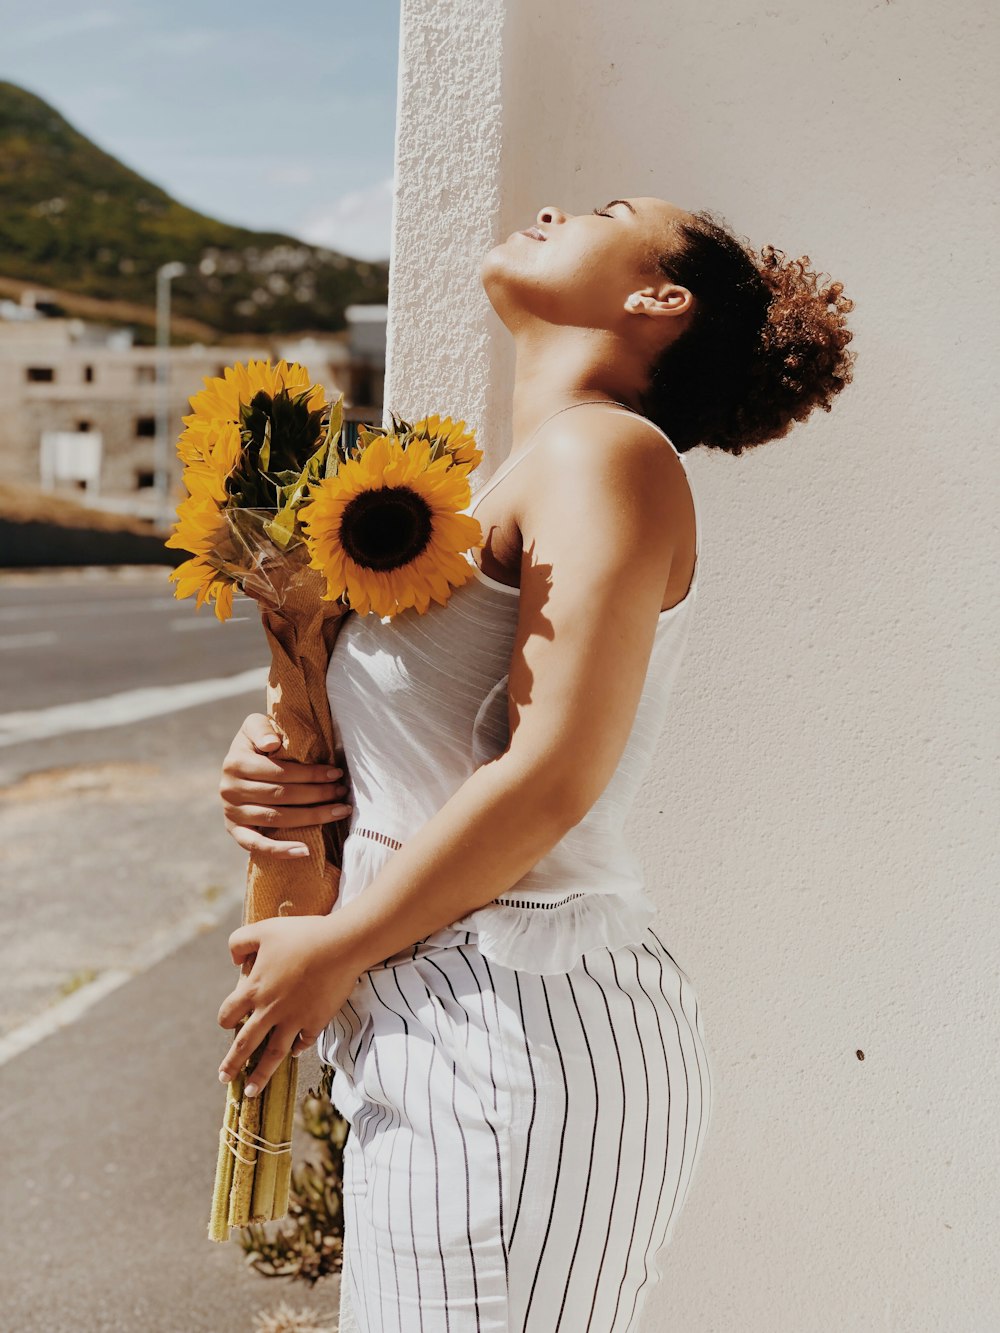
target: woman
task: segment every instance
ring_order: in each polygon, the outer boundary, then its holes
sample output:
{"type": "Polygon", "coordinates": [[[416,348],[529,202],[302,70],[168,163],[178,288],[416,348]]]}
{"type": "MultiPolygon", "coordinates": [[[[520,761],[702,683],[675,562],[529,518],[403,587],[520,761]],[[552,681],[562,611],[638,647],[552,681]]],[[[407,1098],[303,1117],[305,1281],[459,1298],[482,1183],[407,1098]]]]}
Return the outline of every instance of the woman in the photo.
{"type": "Polygon", "coordinates": [[[514,449],[474,499],[486,540],[471,580],[424,614],[350,616],[340,629],[327,678],[354,796],[333,772],[282,760],[266,717],[249,716],[226,758],[221,789],[228,830],[242,847],[282,857],[301,850],[287,829],[351,816],[338,902],[328,917],[277,919],[239,928],[229,939],[234,962],[257,956],[218,1013],[223,1028],[247,1020],[221,1066],[226,1081],[266,1039],[254,1082],[262,1087],[283,1058],[318,1040],[321,1059],[334,1066],[333,1100],[352,1125],[345,1152],[345,1237],[341,1329],[406,1333],[629,1333],[662,1276],[663,1254],[688,1192],[711,1117],[713,1074],[694,986],[652,925],[654,907],[621,826],[654,755],[691,622],[698,573],[699,523],[682,456],[696,445],[733,452],[782,435],[851,380],[841,284],[817,287],[816,275],[767,246],[758,258],[712,217],[644,196],[573,216],[551,206],[487,253],[480,273],[491,304],[515,339],[514,449]]]}

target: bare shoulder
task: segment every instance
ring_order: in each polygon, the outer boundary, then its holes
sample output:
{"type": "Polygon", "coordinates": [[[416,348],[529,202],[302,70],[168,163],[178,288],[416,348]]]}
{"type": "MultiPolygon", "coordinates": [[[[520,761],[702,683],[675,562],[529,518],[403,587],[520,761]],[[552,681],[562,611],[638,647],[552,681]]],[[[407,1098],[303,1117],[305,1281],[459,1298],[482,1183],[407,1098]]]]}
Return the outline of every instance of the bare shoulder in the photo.
{"type": "Polygon", "coordinates": [[[626,412],[598,408],[563,413],[542,427],[530,454],[511,476],[519,474],[517,490],[518,525],[525,540],[534,524],[563,525],[579,535],[581,519],[585,514],[590,525],[601,512],[626,545],[637,538],[648,548],[658,549],[666,562],[694,513],[685,469],[673,448],[649,422],[626,412]]]}

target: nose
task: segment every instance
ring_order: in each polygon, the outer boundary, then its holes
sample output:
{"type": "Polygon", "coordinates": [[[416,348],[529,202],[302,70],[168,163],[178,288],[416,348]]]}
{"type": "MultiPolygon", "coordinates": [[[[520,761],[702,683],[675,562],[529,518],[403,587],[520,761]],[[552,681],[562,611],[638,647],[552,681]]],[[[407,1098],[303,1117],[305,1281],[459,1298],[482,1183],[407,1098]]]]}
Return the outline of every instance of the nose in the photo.
{"type": "Polygon", "coordinates": [[[536,216],[536,220],[539,224],[553,222],[565,222],[565,216],[559,208],[555,206],[544,206],[538,212],[536,216]]]}

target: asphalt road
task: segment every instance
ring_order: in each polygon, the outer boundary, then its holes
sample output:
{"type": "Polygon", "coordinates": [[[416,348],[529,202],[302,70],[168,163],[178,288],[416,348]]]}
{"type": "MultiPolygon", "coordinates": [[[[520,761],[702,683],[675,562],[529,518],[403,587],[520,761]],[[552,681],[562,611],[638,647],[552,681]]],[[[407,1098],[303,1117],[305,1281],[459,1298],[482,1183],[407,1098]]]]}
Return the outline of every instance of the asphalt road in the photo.
{"type": "Polygon", "coordinates": [[[192,600],[175,603],[165,587],[165,571],[133,569],[129,575],[25,576],[0,582],[0,902],[9,928],[0,933],[0,1039],[93,974],[142,965],[199,914],[242,898],[247,856],[225,832],[217,788],[223,758],[245,715],[265,708],[266,651],[252,603],[236,599],[242,619],[236,623],[201,617],[196,630],[177,630],[175,624],[199,622],[192,600]],[[213,683],[220,692],[235,678],[236,691],[204,699],[184,692],[213,683]]]}
{"type": "Polygon", "coordinates": [[[336,1307],[336,1278],[309,1288],[249,1272],[237,1241],[215,1245],[205,1235],[224,1093],[216,1068],[232,1037],[216,1024],[218,1007],[235,982],[226,937],[241,921],[247,856],[225,833],[217,788],[222,759],[244,716],[263,709],[267,653],[253,604],[237,597],[235,620],[221,624],[210,610],[173,598],[167,567],[114,570],[0,575],[0,939],[0,1117],[6,1148],[0,1168],[0,1271],[4,1272],[3,1328],[19,1333],[86,1333],[109,1330],[179,1333],[252,1333],[252,1313],[280,1304],[327,1313],[336,1307]]]}
{"type": "Polygon", "coordinates": [[[166,686],[197,678],[230,675],[266,661],[256,609],[251,600],[235,598],[233,619],[220,623],[209,604],[196,609],[194,598],[175,600],[168,567],[134,567],[113,576],[101,569],[83,570],[67,575],[0,575],[0,711],[38,709],[101,697],[139,686],[166,686]]]}

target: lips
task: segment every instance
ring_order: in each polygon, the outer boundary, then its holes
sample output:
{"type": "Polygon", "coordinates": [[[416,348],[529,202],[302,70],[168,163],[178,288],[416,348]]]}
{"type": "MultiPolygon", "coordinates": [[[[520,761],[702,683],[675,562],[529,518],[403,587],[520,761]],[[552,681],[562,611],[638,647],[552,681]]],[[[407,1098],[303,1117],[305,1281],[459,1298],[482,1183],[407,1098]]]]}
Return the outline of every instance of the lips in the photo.
{"type": "Polygon", "coordinates": [[[533,239],[544,241],[547,239],[538,227],[532,227],[527,229],[524,229],[519,233],[533,239]]]}

